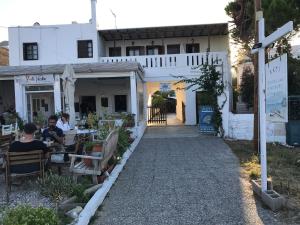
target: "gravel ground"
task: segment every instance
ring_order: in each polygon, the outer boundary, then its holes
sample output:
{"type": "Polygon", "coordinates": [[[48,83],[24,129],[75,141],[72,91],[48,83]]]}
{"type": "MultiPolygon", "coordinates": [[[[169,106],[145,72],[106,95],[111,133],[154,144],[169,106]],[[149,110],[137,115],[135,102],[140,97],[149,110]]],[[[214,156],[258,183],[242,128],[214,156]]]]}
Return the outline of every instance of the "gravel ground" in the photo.
{"type": "Polygon", "coordinates": [[[40,195],[38,190],[37,189],[34,179],[26,178],[21,180],[23,181],[18,184],[13,184],[12,187],[10,195],[10,200],[8,205],[6,202],[6,191],[5,186],[4,175],[0,173],[0,207],[14,207],[20,204],[26,204],[31,205],[35,207],[38,206],[42,206],[50,208],[52,208],[56,205],[52,204],[49,199],[40,195]]]}
{"type": "Polygon", "coordinates": [[[125,168],[97,213],[93,225],[119,225],[141,225],[174,224],[178,225],[199,224],[252,224],[264,224],[273,225],[282,224],[277,219],[277,215],[262,206],[254,197],[249,182],[240,176],[240,167],[237,159],[222,139],[216,137],[199,135],[195,127],[170,127],[162,128],[154,127],[148,129],[144,137],[127,163],[125,168]]]}

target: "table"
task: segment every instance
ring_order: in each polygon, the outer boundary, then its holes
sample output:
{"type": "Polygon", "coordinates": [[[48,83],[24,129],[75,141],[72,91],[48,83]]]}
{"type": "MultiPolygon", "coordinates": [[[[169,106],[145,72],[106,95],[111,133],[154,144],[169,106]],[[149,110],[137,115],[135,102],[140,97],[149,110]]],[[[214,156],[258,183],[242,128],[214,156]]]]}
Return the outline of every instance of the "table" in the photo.
{"type": "Polygon", "coordinates": [[[80,134],[78,135],[83,134],[92,134],[97,133],[97,130],[93,129],[78,129],[77,132],[77,134],[80,134]]]}

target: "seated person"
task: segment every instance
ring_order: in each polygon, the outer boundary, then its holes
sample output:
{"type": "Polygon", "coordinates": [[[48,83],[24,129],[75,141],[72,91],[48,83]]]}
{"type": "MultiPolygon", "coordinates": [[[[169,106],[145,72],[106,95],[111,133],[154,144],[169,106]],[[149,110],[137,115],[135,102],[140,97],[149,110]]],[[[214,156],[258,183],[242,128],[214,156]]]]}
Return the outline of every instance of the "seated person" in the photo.
{"type": "MultiPolygon", "coordinates": [[[[48,149],[45,144],[41,141],[37,140],[34,140],[34,133],[37,129],[35,125],[31,123],[29,123],[24,126],[24,132],[23,136],[20,141],[16,141],[12,143],[9,149],[9,152],[24,152],[36,150],[42,150],[44,153],[44,157],[48,159],[48,149]]],[[[38,163],[34,163],[32,164],[18,165],[14,165],[10,167],[11,174],[12,173],[28,173],[32,172],[37,171],[40,169],[38,163]]]]}
{"type": "Polygon", "coordinates": [[[57,127],[61,129],[65,132],[65,131],[69,131],[70,130],[69,119],[70,118],[69,114],[65,113],[62,113],[62,115],[60,119],[59,118],[56,124],[56,128],[57,127]]]}
{"type": "Polygon", "coordinates": [[[42,134],[43,141],[48,141],[46,140],[54,141],[54,142],[59,144],[63,144],[63,130],[57,127],[56,125],[57,121],[57,117],[54,115],[53,115],[48,118],[48,128],[45,129],[42,134]]]}

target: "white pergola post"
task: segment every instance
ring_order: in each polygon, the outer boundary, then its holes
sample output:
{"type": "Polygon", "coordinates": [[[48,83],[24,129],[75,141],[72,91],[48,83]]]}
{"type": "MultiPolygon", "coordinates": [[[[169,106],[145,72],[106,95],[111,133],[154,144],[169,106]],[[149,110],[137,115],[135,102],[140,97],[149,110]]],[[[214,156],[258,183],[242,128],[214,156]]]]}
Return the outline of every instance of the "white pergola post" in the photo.
{"type": "Polygon", "coordinates": [[[55,113],[58,113],[62,111],[61,104],[61,96],[60,83],[60,79],[59,75],[53,75],[55,76],[54,79],[54,99],[55,113]]]}
{"type": "Polygon", "coordinates": [[[134,114],[135,114],[135,126],[137,126],[137,120],[138,116],[137,118],[138,113],[137,100],[137,84],[136,77],[134,72],[132,72],[130,76],[130,89],[131,105],[131,113],[134,114]]]}
{"type": "Polygon", "coordinates": [[[264,18],[259,18],[259,46],[251,51],[252,54],[259,52],[258,58],[258,62],[259,70],[258,78],[259,83],[258,85],[259,91],[258,89],[259,95],[259,126],[260,148],[261,170],[261,187],[263,192],[267,190],[267,164],[266,141],[266,88],[265,65],[265,48],[280,38],[293,30],[293,22],[291,21],[287,23],[283,26],[278,29],[267,37],[265,37],[265,25],[264,18]]]}

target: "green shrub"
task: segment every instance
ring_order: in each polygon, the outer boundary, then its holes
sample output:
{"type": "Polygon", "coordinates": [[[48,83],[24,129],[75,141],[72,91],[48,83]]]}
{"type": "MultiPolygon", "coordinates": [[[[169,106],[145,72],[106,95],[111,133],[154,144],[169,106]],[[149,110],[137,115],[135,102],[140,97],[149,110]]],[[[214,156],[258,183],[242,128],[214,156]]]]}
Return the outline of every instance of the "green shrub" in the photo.
{"type": "Polygon", "coordinates": [[[73,186],[72,191],[72,195],[75,195],[77,200],[76,201],[81,203],[85,203],[89,201],[90,197],[89,195],[84,193],[84,192],[87,187],[86,185],[80,184],[75,184],[77,185],[73,186]]]}
{"type": "Polygon", "coordinates": [[[44,179],[40,179],[40,177],[37,181],[37,183],[40,189],[41,194],[47,197],[56,202],[60,201],[64,196],[69,196],[72,192],[73,187],[74,183],[70,177],[62,176],[56,175],[58,174],[54,174],[50,173],[45,175],[44,179]]]}
{"type": "Polygon", "coordinates": [[[3,225],[58,225],[59,223],[59,219],[57,215],[54,211],[54,210],[42,207],[34,208],[30,206],[24,205],[22,206],[18,206],[14,208],[6,210],[3,217],[3,225]]]}
{"type": "Polygon", "coordinates": [[[127,128],[121,127],[119,130],[119,135],[117,147],[117,155],[121,157],[130,145],[130,136],[131,132],[126,129],[127,128]]]}

